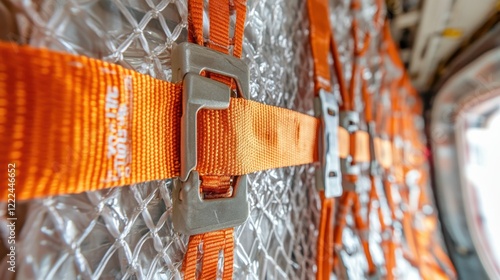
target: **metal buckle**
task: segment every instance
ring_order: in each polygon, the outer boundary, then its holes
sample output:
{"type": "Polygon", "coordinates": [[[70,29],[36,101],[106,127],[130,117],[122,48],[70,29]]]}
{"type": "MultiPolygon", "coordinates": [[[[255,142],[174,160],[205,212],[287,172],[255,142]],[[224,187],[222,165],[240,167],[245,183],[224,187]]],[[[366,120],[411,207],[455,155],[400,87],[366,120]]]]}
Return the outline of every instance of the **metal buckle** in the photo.
{"type": "MultiPolygon", "coordinates": [[[[359,129],[359,123],[360,119],[359,117],[359,113],[354,111],[341,111],[340,114],[340,125],[347,130],[351,137],[352,134],[359,129]]],[[[360,174],[360,166],[354,162],[352,155],[348,155],[345,159],[341,159],[341,169],[343,175],[352,175],[356,176],[360,174]]],[[[354,183],[349,180],[344,180],[343,185],[346,189],[351,190],[356,190],[356,183],[354,183]]]]}
{"type": "Polygon", "coordinates": [[[318,150],[321,167],[316,169],[316,186],[318,190],[324,190],[325,197],[327,198],[340,196],[342,194],[341,173],[339,160],[338,143],[339,107],[338,106],[337,101],[334,95],[322,89],[320,89],[318,98],[315,98],[315,111],[317,116],[320,117],[321,122],[321,126],[318,137],[318,150]]]}
{"type": "Polygon", "coordinates": [[[381,173],[380,166],[378,162],[376,157],[375,146],[375,138],[376,126],[374,121],[368,123],[368,131],[370,138],[369,137],[370,143],[369,141],[370,155],[370,175],[374,177],[379,176],[381,173]]]}
{"type": "Polygon", "coordinates": [[[199,75],[204,71],[219,74],[233,78],[236,82],[239,94],[244,98],[248,98],[249,88],[249,74],[247,65],[240,59],[191,43],[181,43],[172,51],[172,78],[173,82],[183,81],[183,94],[181,128],[181,168],[179,178],[175,181],[173,191],[173,223],[176,230],[188,235],[198,234],[237,226],[245,222],[249,214],[249,207],[247,199],[247,175],[242,175],[236,180],[235,191],[231,198],[215,199],[204,200],[199,189],[201,184],[198,172],[194,170],[197,164],[197,113],[202,109],[215,109],[219,110],[228,109],[230,102],[231,88],[224,84],[199,75]]]}

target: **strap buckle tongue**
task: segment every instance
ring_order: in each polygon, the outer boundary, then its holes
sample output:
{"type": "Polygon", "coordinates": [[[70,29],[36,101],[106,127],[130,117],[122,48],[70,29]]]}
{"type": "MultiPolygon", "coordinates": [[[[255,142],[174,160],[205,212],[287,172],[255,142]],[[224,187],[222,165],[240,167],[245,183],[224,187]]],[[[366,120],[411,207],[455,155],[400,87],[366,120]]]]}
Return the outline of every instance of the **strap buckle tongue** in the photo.
{"type": "Polygon", "coordinates": [[[249,91],[249,74],[247,65],[240,59],[191,43],[181,43],[172,51],[172,78],[173,82],[183,81],[183,93],[181,127],[181,165],[180,176],[174,183],[173,194],[173,224],[176,230],[188,235],[198,234],[237,226],[245,222],[249,214],[249,207],[247,197],[247,175],[239,176],[234,186],[235,190],[231,198],[211,199],[203,199],[200,189],[201,183],[199,173],[195,170],[197,163],[197,113],[202,109],[213,109],[220,110],[227,109],[230,104],[231,88],[223,83],[201,76],[202,71],[219,74],[233,78],[236,82],[239,94],[242,98],[247,98],[249,91]]]}
{"type": "Polygon", "coordinates": [[[337,101],[334,95],[322,89],[320,89],[318,97],[315,100],[315,111],[321,120],[321,124],[320,135],[318,135],[318,150],[321,167],[316,170],[316,186],[318,190],[323,190],[326,198],[336,197],[342,195],[341,172],[339,158],[338,128],[339,122],[339,109],[337,101]]]}

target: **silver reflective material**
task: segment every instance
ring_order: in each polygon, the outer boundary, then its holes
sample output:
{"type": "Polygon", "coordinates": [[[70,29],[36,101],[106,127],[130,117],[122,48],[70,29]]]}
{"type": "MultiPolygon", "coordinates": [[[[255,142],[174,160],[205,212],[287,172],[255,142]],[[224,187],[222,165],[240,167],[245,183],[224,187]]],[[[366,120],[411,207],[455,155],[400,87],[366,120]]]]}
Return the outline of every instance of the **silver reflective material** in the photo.
{"type": "Polygon", "coordinates": [[[339,112],[338,101],[334,95],[322,89],[319,91],[319,95],[315,100],[315,111],[317,116],[319,116],[321,123],[320,135],[317,136],[318,140],[318,156],[320,163],[320,167],[316,169],[316,186],[318,190],[323,190],[326,198],[342,196],[341,173],[339,159],[338,124],[339,126],[339,112]]]}

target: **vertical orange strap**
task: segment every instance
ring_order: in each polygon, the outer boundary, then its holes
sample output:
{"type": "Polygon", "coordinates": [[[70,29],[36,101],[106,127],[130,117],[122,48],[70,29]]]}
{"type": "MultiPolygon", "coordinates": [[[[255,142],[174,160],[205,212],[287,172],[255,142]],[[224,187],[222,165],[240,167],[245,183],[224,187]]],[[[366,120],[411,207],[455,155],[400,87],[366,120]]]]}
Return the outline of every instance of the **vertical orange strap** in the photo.
{"type": "Polygon", "coordinates": [[[394,270],[396,267],[396,257],[395,253],[397,248],[396,247],[396,243],[391,239],[393,235],[393,229],[389,229],[391,238],[388,238],[382,242],[385,243],[384,249],[385,247],[386,269],[386,279],[389,280],[395,279],[394,274],[394,270]]]}
{"type": "Polygon", "coordinates": [[[208,1],[209,15],[209,39],[207,47],[218,51],[226,54],[229,52],[228,48],[230,43],[229,38],[230,9],[228,1],[208,1]]]}
{"type": "Polygon", "coordinates": [[[361,204],[359,200],[359,196],[355,195],[353,198],[353,206],[354,218],[356,227],[359,232],[360,237],[363,249],[367,260],[368,268],[368,275],[371,275],[376,272],[376,268],[370,251],[368,237],[369,229],[370,231],[368,221],[363,218],[361,214],[361,204]]]}
{"type": "Polygon", "coordinates": [[[217,279],[219,254],[223,250],[224,258],[224,265],[222,269],[222,279],[232,279],[233,271],[233,260],[234,240],[234,228],[195,235],[190,237],[188,248],[184,260],[184,279],[217,279]],[[201,253],[203,254],[202,258],[202,262],[203,267],[199,275],[197,275],[197,263],[201,253]]]}
{"type": "MultiPolygon", "coordinates": [[[[355,191],[345,191],[340,200],[340,205],[336,220],[336,224],[334,233],[335,239],[335,245],[341,245],[343,229],[346,223],[345,217],[349,211],[354,214],[355,222],[357,229],[361,232],[369,231],[367,220],[363,219],[360,213],[361,208],[358,196],[355,191]]],[[[335,65],[338,73],[337,75],[343,100],[342,110],[351,111],[355,109],[354,101],[357,83],[357,79],[359,79],[359,66],[355,60],[352,66],[351,79],[348,87],[345,82],[341,71],[341,65],[335,65]]],[[[369,138],[367,133],[363,131],[349,134],[350,148],[349,154],[353,156],[353,163],[365,161],[369,161],[369,152],[367,149],[369,145],[369,138]]],[[[371,40],[369,32],[365,35],[362,48],[358,48],[358,25],[356,15],[353,15],[353,19],[351,29],[351,34],[354,40],[354,49],[353,54],[354,60],[365,54],[369,47],[371,40]]],[[[369,273],[375,272],[375,267],[370,253],[368,240],[365,237],[362,241],[365,254],[369,267],[369,273]]],[[[360,9],[361,3],[357,0],[353,0],[350,9],[354,11],[360,9]]],[[[347,175],[342,177],[352,183],[356,183],[358,178],[354,175],[347,175]]],[[[366,85],[362,84],[363,96],[365,99],[367,93],[366,85]]],[[[336,42],[332,33],[331,45],[336,49],[336,42]]],[[[338,52],[332,50],[334,56],[334,60],[338,60],[338,52]]],[[[367,121],[371,119],[371,109],[367,108],[367,113],[370,117],[367,121]]],[[[364,99],[367,106],[371,106],[370,100],[364,99]]],[[[334,261],[336,266],[339,256],[336,255],[334,261]]]]}
{"type": "MultiPolygon", "coordinates": [[[[385,265],[387,273],[386,279],[394,279],[394,276],[392,272],[395,267],[395,242],[392,238],[393,230],[387,226],[388,222],[389,221],[385,221],[384,215],[381,207],[379,206],[377,211],[378,211],[379,222],[381,227],[381,231],[383,234],[382,246],[385,260],[385,265]]],[[[372,186],[369,205],[369,211],[372,209],[371,205],[373,201],[380,200],[377,189],[375,185],[375,178],[371,177],[371,182],[372,186]]],[[[395,214],[393,213],[391,207],[391,213],[395,214]]]]}
{"type": "Polygon", "coordinates": [[[348,92],[344,77],[342,76],[344,75],[343,68],[342,64],[340,60],[340,56],[337,43],[335,39],[333,31],[332,32],[330,36],[330,43],[331,51],[333,58],[334,68],[337,80],[339,86],[339,90],[343,101],[343,104],[339,107],[343,110],[345,110],[344,104],[349,103],[350,103],[349,98],[348,92]]]}
{"type": "Polygon", "coordinates": [[[387,19],[384,25],[383,32],[383,37],[385,49],[386,53],[388,54],[392,61],[398,69],[404,69],[404,65],[401,60],[398,52],[397,47],[394,41],[393,41],[390,29],[390,25],[387,19]]]}
{"type": "Polygon", "coordinates": [[[365,80],[362,80],[362,95],[363,99],[365,102],[365,119],[368,124],[374,120],[373,112],[373,108],[372,110],[373,104],[372,105],[373,100],[372,97],[372,93],[370,93],[366,84],[365,80]]]}
{"type": "MultiPolygon", "coordinates": [[[[331,33],[329,17],[329,9],[327,0],[308,0],[307,4],[310,23],[310,39],[314,63],[314,71],[315,93],[317,94],[321,88],[331,92],[331,82],[330,67],[328,61],[331,33]]],[[[319,233],[317,243],[317,279],[330,279],[330,275],[333,269],[333,226],[334,198],[326,198],[323,191],[320,192],[321,204],[321,214],[319,228],[319,233]]]]}
{"type": "Polygon", "coordinates": [[[314,63],[315,84],[316,92],[320,89],[331,91],[331,80],[330,69],[328,61],[330,41],[331,32],[329,18],[329,12],[328,1],[322,0],[309,0],[307,2],[310,25],[310,39],[314,63]]]}
{"type": "MultiPolygon", "coordinates": [[[[209,16],[209,35],[208,42],[205,42],[203,35],[203,0],[189,0],[189,27],[190,41],[201,45],[205,45],[210,48],[226,54],[230,54],[230,46],[234,45],[233,56],[241,57],[245,17],[246,17],[246,3],[242,0],[228,1],[230,0],[212,0],[208,2],[209,16]],[[230,34],[230,18],[232,13],[236,13],[236,22],[234,28],[234,36],[231,41],[230,34]]],[[[219,254],[223,251],[224,262],[222,279],[232,279],[233,271],[234,249],[234,228],[228,229],[191,236],[189,241],[186,255],[184,261],[184,267],[185,279],[194,279],[198,278],[196,273],[198,260],[198,249],[201,243],[203,254],[201,257],[201,272],[198,279],[217,279],[219,254]]],[[[222,198],[231,197],[232,193],[231,183],[231,176],[211,176],[202,174],[201,179],[202,183],[201,190],[205,199],[222,198]]],[[[230,78],[214,74],[208,74],[211,78],[230,85],[232,82],[230,78]]]]}
{"type": "Polygon", "coordinates": [[[241,57],[242,53],[244,27],[246,16],[246,0],[235,0],[229,2],[233,2],[233,8],[236,15],[236,21],[233,40],[234,49],[233,52],[233,56],[237,57],[241,57]]]}
{"type": "MultiPolygon", "coordinates": [[[[341,247],[342,245],[342,233],[344,228],[346,224],[346,219],[345,221],[346,216],[349,211],[353,201],[353,197],[357,193],[350,191],[346,191],[340,198],[338,210],[336,214],[335,224],[334,229],[334,248],[341,247]]],[[[336,268],[338,265],[340,256],[334,253],[334,267],[336,268]]]]}
{"type": "Polygon", "coordinates": [[[324,192],[320,192],[321,202],[322,200],[321,210],[321,214],[319,228],[319,234],[317,242],[317,279],[330,279],[330,275],[333,270],[333,256],[334,244],[333,235],[334,237],[333,228],[333,218],[335,199],[328,199],[324,197],[324,192]]]}
{"type": "Polygon", "coordinates": [[[188,27],[189,41],[195,43],[200,45],[204,45],[203,28],[203,0],[189,0],[188,5],[188,11],[189,9],[188,17],[189,29],[188,27]]]}
{"type": "MultiPolygon", "coordinates": [[[[368,49],[370,44],[371,38],[370,33],[366,33],[364,39],[362,49],[358,48],[359,43],[358,40],[358,23],[355,14],[353,17],[351,29],[351,33],[353,38],[354,44],[354,53],[353,57],[355,59],[364,55],[368,49]]],[[[359,66],[356,60],[353,64],[351,77],[349,89],[349,102],[344,102],[345,110],[354,110],[354,99],[356,88],[356,80],[359,66]]],[[[351,5],[351,10],[360,10],[360,4],[358,0],[354,0],[351,5]]]]}

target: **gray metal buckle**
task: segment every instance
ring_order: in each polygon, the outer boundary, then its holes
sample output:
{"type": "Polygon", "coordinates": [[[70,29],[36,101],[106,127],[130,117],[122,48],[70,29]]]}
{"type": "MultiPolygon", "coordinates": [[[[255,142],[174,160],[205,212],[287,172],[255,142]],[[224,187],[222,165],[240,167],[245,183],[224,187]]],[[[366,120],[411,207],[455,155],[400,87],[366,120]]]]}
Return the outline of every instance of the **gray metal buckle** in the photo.
{"type": "Polygon", "coordinates": [[[370,138],[369,137],[370,159],[370,175],[374,177],[379,176],[381,173],[380,166],[376,158],[375,145],[375,138],[376,126],[374,121],[368,123],[368,131],[370,138]]]}
{"type": "MultiPolygon", "coordinates": [[[[347,130],[350,135],[359,129],[359,113],[354,111],[341,111],[340,114],[340,125],[347,130]]],[[[358,164],[353,164],[353,159],[351,155],[346,158],[341,160],[342,173],[348,175],[360,175],[360,168],[358,164]]]]}
{"type": "Polygon", "coordinates": [[[202,109],[215,109],[220,110],[227,109],[230,104],[231,88],[224,84],[199,75],[204,71],[231,77],[236,81],[238,92],[242,98],[247,98],[249,91],[249,74],[247,65],[240,59],[191,43],[181,43],[172,51],[172,78],[173,82],[183,81],[183,93],[181,127],[181,166],[180,175],[174,184],[173,195],[173,223],[176,230],[188,235],[193,235],[238,226],[246,220],[249,214],[249,207],[247,199],[247,175],[242,175],[236,180],[235,189],[232,198],[214,199],[203,199],[199,188],[201,184],[199,174],[195,169],[197,164],[197,113],[202,109]]]}
{"type": "Polygon", "coordinates": [[[325,197],[327,198],[340,196],[342,194],[341,173],[339,159],[338,142],[339,109],[335,96],[327,91],[320,89],[318,98],[315,98],[315,111],[317,116],[320,117],[321,122],[321,126],[318,137],[318,150],[321,167],[316,169],[316,186],[318,190],[324,190],[325,197]]]}
{"type": "MultiPolygon", "coordinates": [[[[354,111],[341,111],[340,114],[340,125],[347,130],[350,135],[359,129],[359,113],[354,111]]],[[[360,166],[354,162],[354,160],[350,154],[345,159],[341,159],[341,169],[343,175],[360,175],[360,166]]],[[[357,188],[356,183],[354,183],[349,180],[343,180],[343,185],[346,190],[356,191],[357,188]]]]}

